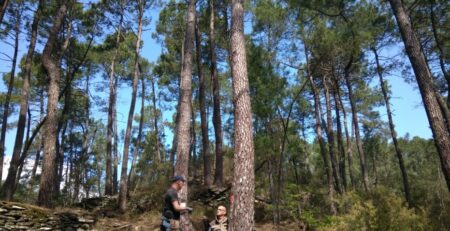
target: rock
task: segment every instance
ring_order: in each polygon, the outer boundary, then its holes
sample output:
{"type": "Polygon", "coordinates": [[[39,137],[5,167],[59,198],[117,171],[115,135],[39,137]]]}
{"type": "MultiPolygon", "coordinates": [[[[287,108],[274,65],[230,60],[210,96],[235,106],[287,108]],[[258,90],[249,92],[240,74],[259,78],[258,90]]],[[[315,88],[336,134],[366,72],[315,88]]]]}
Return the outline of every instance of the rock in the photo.
{"type": "Polygon", "coordinates": [[[25,208],[19,206],[14,205],[10,208],[14,209],[19,210],[25,210],[25,208]]]}

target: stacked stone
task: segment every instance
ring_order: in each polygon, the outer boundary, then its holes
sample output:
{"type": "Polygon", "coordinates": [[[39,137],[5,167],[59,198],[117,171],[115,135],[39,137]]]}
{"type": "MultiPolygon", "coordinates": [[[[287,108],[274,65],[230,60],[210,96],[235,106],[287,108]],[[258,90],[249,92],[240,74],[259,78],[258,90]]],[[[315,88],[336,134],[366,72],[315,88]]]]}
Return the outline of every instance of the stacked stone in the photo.
{"type": "Polygon", "coordinates": [[[82,231],[91,230],[95,222],[95,218],[87,214],[82,215],[70,212],[57,213],[51,212],[53,211],[38,208],[19,205],[18,204],[0,201],[0,231],[19,230],[47,230],[82,231]]]}

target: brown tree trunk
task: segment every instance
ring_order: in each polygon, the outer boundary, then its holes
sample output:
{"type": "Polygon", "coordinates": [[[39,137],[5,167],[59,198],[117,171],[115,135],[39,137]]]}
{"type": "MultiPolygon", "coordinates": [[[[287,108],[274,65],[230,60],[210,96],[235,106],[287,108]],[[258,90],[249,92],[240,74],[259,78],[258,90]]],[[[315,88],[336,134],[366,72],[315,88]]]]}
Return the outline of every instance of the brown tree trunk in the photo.
{"type": "Polygon", "coordinates": [[[341,187],[340,171],[338,161],[336,155],[334,136],[332,114],[330,94],[328,85],[327,81],[325,77],[324,78],[323,76],[322,81],[324,88],[327,116],[327,124],[326,131],[330,156],[333,175],[333,176],[335,180],[335,186],[338,193],[342,193],[343,191],[341,187]]]}
{"type": "Polygon", "coordinates": [[[127,180],[128,172],[127,174],[128,164],[128,156],[131,137],[131,132],[134,113],[135,106],[136,102],[137,88],[138,83],[141,73],[140,74],[139,64],[140,48],[142,31],[143,23],[143,18],[146,0],[138,0],[138,32],[137,36],[135,54],[134,73],[132,85],[132,92],[131,103],[127,122],[127,126],[124,143],[123,155],[122,162],[121,175],[119,195],[119,207],[123,213],[126,209],[128,185],[127,180]]]}
{"type": "MultiPolygon", "coordinates": [[[[113,179],[112,161],[113,157],[113,135],[115,131],[114,126],[115,117],[116,87],[116,82],[118,81],[115,76],[115,66],[116,58],[118,54],[118,48],[120,44],[121,29],[123,20],[123,8],[120,17],[119,23],[117,27],[117,33],[115,45],[115,50],[112,59],[110,68],[109,79],[109,100],[108,115],[106,145],[106,164],[105,189],[105,195],[112,195],[117,192],[116,187],[113,186],[117,184],[117,176],[115,182],[113,179]]],[[[118,142],[115,139],[114,142],[118,142]]]]}
{"type": "Polygon", "coordinates": [[[230,231],[253,230],[254,226],[254,208],[255,186],[253,129],[251,103],[247,70],[247,66],[243,18],[244,20],[244,7],[243,9],[244,0],[232,0],[231,38],[231,50],[230,54],[231,58],[231,69],[233,78],[232,83],[233,91],[234,113],[234,126],[235,130],[234,141],[235,146],[234,157],[234,165],[232,191],[234,198],[234,202],[231,207],[231,216],[230,231]]]}
{"type": "Polygon", "coordinates": [[[321,155],[324,162],[324,166],[327,178],[328,193],[330,202],[330,210],[333,215],[337,213],[336,207],[334,203],[334,195],[335,193],[333,185],[333,179],[331,166],[327,156],[325,144],[322,133],[321,119],[319,94],[317,90],[312,76],[310,74],[309,79],[314,99],[315,117],[315,127],[317,138],[320,148],[321,155]]]}
{"type": "Polygon", "coordinates": [[[409,206],[412,207],[412,200],[410,190],[409,183],[406,170],[403,159],[403,155],[398,143],[397,137],[390,107],[389,97],[387,87],[386,88],[387,83],[385,83],[383,77],[383,73],[381,65],[379,61],[379,57],[376,48],[371,48],[374,54],[377,67],[377,72],[380,82],[380,84],[385,103],[391,135],[399,164],[400,170],[402,175],[404,188],[405,198],[409,206]]]}
{"type": "Polygon", "coordinates": [[[427,64],[423,53],[420,48],[420,44],[415,34],[409,18],[405,11],[403,4],[400,0],[389,0],[398,24],[407,54],[409,58],[414,71],[419,88],[423,101],[434,139],[440,158],[442,170],[445,177],[448,189],[450,192],[450,134],[445,124],[445,120],[435,95],[433,81],[431,73],[427,64]]]}
{"type": "MultiPolygon", "coordinates": [[[[19,43],[20,28],[21,24],[20,9],[14,9],[15,16],[15,24],[14,29],[15,33],[14,40],[14,50],[12,60],[12,64],[9,81],[8,82],[8,87],[3,108],[2,125],[0,139],[0,182],[2,178],[4,157],[5,155],[5,143],[7,127],[8,126],[7,122],[9,115],[9,110],[12,92],[14,86],[14,82],[16,66],[18,53],[19,43]]],[[[10,193],[12,196],[13,187],[10,189],[10,193]]],[[[15,180],[10,183],[14,184],[15,180]]],[[[4,197],[2,191],[2,198],[4,197]]]]}
{"type": "MultiPolygon", "coordinates": [[[[181,72],[178,114],[179,118],[176,131],[177,137],[176,148],[177,158],[175,168],[175,175],[182,175],[186,180],[189,175],[188,169],[189,163],[189,157],[191,137],[191,125],[192,109],[191,105],[192,91],[192,54],[194,46],[195,32],[195,26],[196,12],[195,8],[196,0],[190,0],[186,17],[186,26],[184,44],[183,58],[181,72]]],[[[193,227],[186,212],[181,215],[181,229],[185,231],[193,230],[193,227]]],[[[179,197],[182,202],[188,202],[188,184],[186,183],[179,193],[179,197]]]]}
{"type": "Polygon", "coordinates": [[[367,192],[369,189],[369,182],[367,174],[365,157],[364,150],[363,151],[360,135],[359,124],[358,120],[356,104],[354,98],[352,86],[350,80],[350,74],[351,62],[353,61],[350,61],[345,69],[345,79],[348,90],[348,95],[351,107],[352,113],[352,121],[355,129],[355,133],[357,148],[359,155],[360,162],[361,172],[363,178],[363,182],[364,188],[367,192]]]}
{"type": "MultiPolygon", "coordinates": [[[[29,94],[30,88],[30,81],[32,60],[36,43],[37,37],[38,24],[40,20],[41,14],[41,10],[43,6],[43,0],[40,0],[39,3],[38,8],[33,18],[33,22],[31,28],[31,35],[30,42],[27,53],[24,66],[24,74],[20,105],[20,109],[16,135],[14,147],[7,178],[2,188],[1,194],[1,198],[8,201],[12,199],[14,192],[14,182],[16,182],[16,173],[17,169],[20,164],[20,156],[22,148],[23,141],[25,128],[25,124],[27,119],[28,103],[29,94]]],[[[1,178],[1,172],[0,174],[0,180],[1,178]]]]}
{"type": "Polygon", "coordinates": [[[216,163],[215,167],[214,184],[218,187],[223,187],[223,153],[222,149],[223,145],[222,124],[221,117],[221,107],[220,90],[219,77],[217,71],[217,58],[216,53],[215,30],[215,6],[214,0],[209,0],[210,18],[210,29],[209,34],[211,67],[210,65],[211,78],[213,87],[213,123],[215,134],[215,143],[216,163]]]}
{"type": "Polygon", "coordinates": [[[50,80],[49,87],[47,110],[47,117],[45,133],[44,150],[44,155],[39,193],[38,198],[38,203],[40,206],[53,207],[53,199],[54,194],[53,187],[54,181],[57,176],[55,174],[55,163],[57,152],[56,148],[57,130],[58,121],[57,108],[59,93],[60,71],[58,64],[59,64],[59,60],[53,60],[52,55],[57,38],[59,32],[64,18],[66,14],[68,2],[73,2],[68,0],[62,0],[56,15],[53,26],[51,27],[48,40],[43,51],[42,61],[50,80]]]}
{"type": "Polygon", "coordinates": [[[208,187],[210,187],[212,183],[211,164],[209,149],[208,125],[206,100],[205,91],[205,78],[203,74],[202,68],[201,51],[201,39],[197,20],[196,22],[195,34],[196,46],[196,53],[197,69],[199,80],[199,103],[200,109],[201,125],[202,147],[203,159],[203,163],[204,175],[203,173],[204,180],[204,184],[208,187]]]}

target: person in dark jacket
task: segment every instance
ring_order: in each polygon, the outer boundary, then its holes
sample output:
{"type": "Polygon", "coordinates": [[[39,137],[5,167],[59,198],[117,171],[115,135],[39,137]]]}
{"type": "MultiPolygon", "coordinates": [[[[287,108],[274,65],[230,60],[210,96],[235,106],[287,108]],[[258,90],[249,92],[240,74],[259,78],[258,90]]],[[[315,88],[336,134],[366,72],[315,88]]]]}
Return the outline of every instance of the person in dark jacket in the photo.
{"type": "Polygon", "coordinates": [[[188,210],[187,206],[181,204],[178,197],[178,193],[184,185],[186,181],[183,176],[174,176],[171,181],[171,185],[164,195],[164,199],[162,217],[162,223],[160,227],[161,231],[180,231],[180,213],[188,210]]]}
{"type": "Polygon", "coordinates": [[[215,219],[209,223],[209,227],[208,231],[227,231],[228,229],[228,225],[227,212],[226,207],[221,205],[222,206],[218,206],[215,219]]]}

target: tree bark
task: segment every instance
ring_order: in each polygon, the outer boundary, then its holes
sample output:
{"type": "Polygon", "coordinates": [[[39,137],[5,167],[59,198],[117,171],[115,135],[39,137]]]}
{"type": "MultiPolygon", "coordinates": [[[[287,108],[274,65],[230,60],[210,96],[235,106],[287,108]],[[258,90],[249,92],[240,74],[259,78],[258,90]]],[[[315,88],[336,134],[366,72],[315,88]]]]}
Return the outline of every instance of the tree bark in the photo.
{"type": "Polygon", "coordinates": [[[30,88],[30,81],[32,61],[33,56],[37,38],[38,23],[39,23],[41,17],[41,13],[44,1],[40,0],[39,3],[38,8],[33,18],[31,29],[31,35],[30,42],[27,53],[24,66],[24,76],[21,96],[19,116],[15,141],[14,147],[7,178],[2,188],[1,194],[1,198],[8,201],[12,199],[14,192],[14,182],[16,182],[16,175],[17,169],[20,164],[20,156],[22,148],[23,141],[25,129],[25,124],[27,119],[28,103],[29,94],[30,88]]]}
{"type": "MultiPolygon", "coordinates": [[[[105,195],[112,195],[116,192],[114,185],[112,166],[113,152],[113,134],[115,130],[113,126],[115,117],[114,115],[115,110],[116,94],[116,82],[118,81],[115,76],[115,64],[118,53],[120,42],[121,30],[123,19],[123,7],[121,12],[120,17],[119,23],[117,27],[117,33],[115,45],[115,51],[114,51],[111,63],[109,77],[109,102],[108,113],[107,132],[106,143],[107,141],[106,150],[106,164],[105,189],[105,195]]],[[[118,142],[115,139],[114,142],[118,142]]]]}
{"type": "Polygon", "coordinates": [[[345,75],[344,73],[346,83],[348,90],[348,95],[351,107],[352,113],[352,121],[354,125],[357,148],[359,155],[361,171],[362,176],[363,180],[364,189],[369,192],[369,182],[367,174],[366,167],[365,154],[363,149],[362,146],[360,135],[359,124],[358,120],[356,104],[354,98],[352,86],[350,80],[350,70],[352,61],[352,57],[348,64],[345,68],[345,75]]]}
{"type": "Polygon", "coordinates": [[[445,177],[448,189],[450,192],[450,134],[445,124],[445,120],[435,95],[433,81],[431,73],[427,64],[423,53],[420,48],[420,44],[415,34],[409,18],[405,11],[403,4],[400,0],[389,0],[392,9],[396,18],[405,47],[408,56],[414,71],[419,88],[423,101],[427,115],[441,162],[441,166],[445,177]]]}
{"type": "Polygon", "coordinates": [[[244,20],[244,0],[232,0],[231,38],[231,50],[230,54],[231,58],[231,69],[233,78],[232,82],[234,109],[234,126],[235,130],[234,141],[235,146],[234,157],[234,165],[232,191],[234,197],[234,201],[231,206],[231,222],[229,228],[230,231],[253,230],[254,226],[254,205],[255,187],[253,130],[251,103],[247,70],[247,65],[243,18],[244,20]]]}
{"type": "Polygon", "coordinates": [[[60,70],[58,66],[60,60],[53,60],[52,55],[57,38],[59,32],[68,7],[69,0],[62,0],[56,15],[53,26],[51,27],[48,40],[43,51],[42,61],[50,80],[47,109],[47,120],[45,132],[44,151],[44,155],[39,193],[38,198],[38,205],[46,207],[53,207],[53,199],[54,194],[53,187],[55,176],[55,163],[57,152],[56,148],[57,130],[58,121],[57,108],[59,94],[60,70]]]}
{"type": "MultiPolygon", "coordinates": [[[[196,10],[195,8],[196,0],[190,0],[189,3],[186,18],[186,26],[184,43],[184,47],[181,72],[179,101],[178,114],[179,118],[176,131],[177,137],[176,148],[177,158],[175,166],[175,175],[182,175],[186,180],[189,175],[188,167],[189,165],[189,157],[191,137],[190,138],[192,110],[191,104],[192,96],[192,54],[194,46],[196,10]]],[[[189,219],[189,215],[186,213],[181,214],[181,229],[186,231],[193,230],[193,227],[189,219]]],[[[179,197],[182,202],[188,202],[188,183],[186,183],[179,193],[179,197]]]]}
{"type": "Polygon", "coordinates": [[[131,103],[128,116],[124,145],[122,162],[121,175],[119,195],[119,207],[123,213],[126,209],[128,185],[127,181],[128,171],[127,173],[128,165],[128,156],[131,137],[131,132],[137,93],[137,87],[140,76],[141,75],[139,67],[140,49],[142,31],[143,23],[143,18],[146,0],[138,0],[138,32],[137,36],[135,54],[134,73],[132,85],[132,92],[131,103]]]}
{"type": "Polygon", "coordinates": [[[197,69],[199,80],[199,104],[200,108],[201,126],[202,145],[203,161],[203,167],[204,171],[203,174],[204,180],[204,184],[208,187],[210,187],[212,183],[211,164],[209,149],[208,123],[207,115],[207,111],[205,89],[205,78],[203,74],[202,68],[201,51],[201,39],[199,30],[198,25],[198,21],[196,21],[195,35],[196,45],[196,53],[197,69]]]}
{"type": "Polygon", "coordinates": [[[327,120],[326,132],[327,136],[329,151],[331,163],[332,168],[333,176],[335,180],[335,186],[338,193],[342,193],[343,192],[341,186],[340,171],[338,161],[336,155],[334,136],[332,115],[330,94],[328,84],[326,79],[323,75],[322,81],[324,88],[325,100],[326,102],[327,120]]]}

